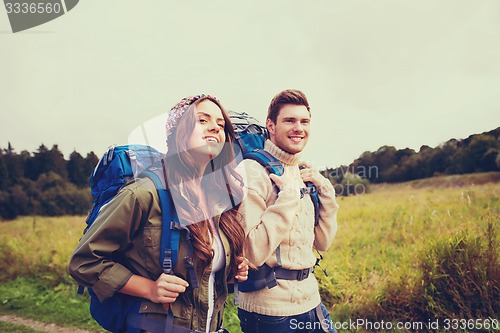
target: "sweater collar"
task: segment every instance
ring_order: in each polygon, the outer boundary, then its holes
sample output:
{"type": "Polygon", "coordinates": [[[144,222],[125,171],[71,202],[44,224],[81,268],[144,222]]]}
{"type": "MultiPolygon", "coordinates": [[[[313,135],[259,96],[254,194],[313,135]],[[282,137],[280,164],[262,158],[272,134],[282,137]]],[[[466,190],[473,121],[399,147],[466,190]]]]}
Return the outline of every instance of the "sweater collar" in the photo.
{"type": "Polygon", "coordinates": [[[291,165],[297,165],[301,156],[298,154],[291,154],[285,151],[278,147],[273,143],[269,140],[266,140],[264,145],[264,149],[266,150],[279,160],[281,162],[284,164],[291,165]]]}

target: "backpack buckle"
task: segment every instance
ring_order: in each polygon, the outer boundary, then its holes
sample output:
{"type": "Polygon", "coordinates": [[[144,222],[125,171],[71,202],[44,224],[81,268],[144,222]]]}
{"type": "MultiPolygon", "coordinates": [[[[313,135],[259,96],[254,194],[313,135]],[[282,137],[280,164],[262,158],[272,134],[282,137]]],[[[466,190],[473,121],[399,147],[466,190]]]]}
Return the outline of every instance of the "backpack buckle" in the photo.
{"type": "Polygon", "coordinates": [[[162,265],[164,273],[169,274],[173,274],[173,263],[171,258],[172,254],[172,251],[168,249],[166,249],[162,265]]]}
{"type": "Polygon", "coordinates": [[[185,267],[188,268],[193,268],[194,266],[193,258],[190,256],[186,256],[184,259],[185,263],[185,267]]]}
{"type": "Polygon", "coordinates": [[[308,193],[311,194],[313,194],[317,192],[317,187],[315,185],[311,184],[306,184],[308,189],[308,193]]]}
{"type": "Polygon", "coordinates": [[[308,182],[306,183],[307,187],[303,188],[300,188],[300,198],[302,199],[306,193],[307,194],[312,195],[316,193],[317,191],[317,187],[314,185],[308,183],[310,182],[308,182]]]}
{"type": "Polygon", "coordinates": [[[186,256],[184,259],[184,265],[186,269],[187,272],[189,285],[193,288],[198,288],[199,285],[198,282],[195,272],[193,258],[190,256],[186,256]]]}
{"type": "Polygon", "coordinates": [[[309,275],[311,270],[310,268],[306,268],[306,269],[299,270],[297,273],[297,281],[301,281],[307,279],[309,275]]]}
{"type": "Polygon", "coordinates": [[[163,269],[164,273],[168,274],[172,274],[173,273],[172,266],[172,260],[170,259],[164,259],[163,264],[163,269]]]}

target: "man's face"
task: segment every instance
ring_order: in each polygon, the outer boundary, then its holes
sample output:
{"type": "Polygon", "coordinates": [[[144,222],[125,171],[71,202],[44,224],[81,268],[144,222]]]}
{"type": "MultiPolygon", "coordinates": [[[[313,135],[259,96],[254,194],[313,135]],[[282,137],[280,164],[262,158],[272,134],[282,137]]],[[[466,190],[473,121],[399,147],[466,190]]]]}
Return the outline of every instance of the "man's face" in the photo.
{"type": "Polygon", "coordinates": [[[285,104],[280,110],[277,119],[275,123],[269,119],[267,120],[266,125],[270,135],[270,140],[278,147],[291,154],[295,154],[301,152],[307,143],[309,137],[310,125],[310,114],[305,105],[301,105],[285,104]]]}

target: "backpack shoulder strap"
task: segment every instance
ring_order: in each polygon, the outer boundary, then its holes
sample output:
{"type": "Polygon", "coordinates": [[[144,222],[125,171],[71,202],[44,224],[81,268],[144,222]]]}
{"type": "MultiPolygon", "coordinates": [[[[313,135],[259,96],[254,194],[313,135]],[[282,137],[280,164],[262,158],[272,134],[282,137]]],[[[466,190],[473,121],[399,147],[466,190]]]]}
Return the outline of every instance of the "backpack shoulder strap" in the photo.
{"type": "Polygon", "coordinates": [[[318,192],[317,187],[311,182],[305,182],[306,187],[305,188],[301,188],[300,191],[301,199],[305,194],[309,194],[311,198],[314,208],[314,226],[318,225],[319,221],[319,216],[320,204],[318,192]]]}
{"type": "MultiPolygon", "coordinates": [[[[271,174],[275,174],[279,176],[283,175],[284,171],[284,168],[281,162],[275,157],[267,151],[263,149],[256,149],[244,155],[244,159],[250,159],[255,161],[265,168],[266,171],[271,174]]],[[[280,250],[280,245],[277,246],[276,253],[278,267],[281,267],[282,265],[280,250]]]]}
{"type": "Polygon", "coordinates": [[[145,170],[142,174],[152,180],[155,185],[160,201],[162,216],[162,228],[160,248],[160,264],[165,274],[174,274],[174,269],[177,263],[181,236],[181,232],[184,228],[187,232],[186,239],[188,243],[188,257],[184,258],[184,264],[188,273],[188,281],[193,288],[198,288],[198,282],[194,270],[194,265],[192,260],[194,253],[190,235],[188,229],[181,226],[173,204],[171,196],[165,181],[165,169],[164,160],[162,160],[161,167],[145,170]]]}
{"type": "Polygon", "coordinates": [[[263,149],[257,149],[252,151],[245,154],[243,159],[248,159],[255,160],[269,172],[280,176],[284,173],[284,168],[281,162],[275,157],[267,151],[263,149]]]}
{"type": "Polygon", "coordinates": [[[173,270],[176,264],[180,235],[180,227],[178,219],[172,205],[170,194],[165,185],[164,181],[162,181],[162,177],[152,170],[145,170],[142,174],[152,180],[155,185],[160,201],[162,220],[161,247],[160,250],[160,263],[163,269],[166,274],[173,274],[173,270]]]}
{"type": "Polygon", "coordinates": [[[313,203],[314,207],[314,214],[315,220],[314,224],[315,226],[318,225],[319,221],[319,216],[320,204],[319,199],[318,192],[316,187],[314,187],[314,190],[311,194],[310,192],[311,199],[313,203]]]}

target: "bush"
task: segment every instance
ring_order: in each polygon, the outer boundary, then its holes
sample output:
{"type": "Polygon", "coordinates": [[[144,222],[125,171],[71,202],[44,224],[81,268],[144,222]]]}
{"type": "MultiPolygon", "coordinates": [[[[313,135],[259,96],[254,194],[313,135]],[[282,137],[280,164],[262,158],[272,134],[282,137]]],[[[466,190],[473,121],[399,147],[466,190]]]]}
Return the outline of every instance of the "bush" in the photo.
{"type": "Polygon", "coordinates": [[[360,177],[359,175],[347,172],[340,183],[335,184],[334,187],[337,195],[340,196],[358,195],[367,193],[370,191],[369,187],[369,183],[368,179],[360,177]]]}
{"type": "Polygon", "coordinates": [[[498,258],[496,237],[494,224],[490,223],[485,235],[474,237],[466,233],[462,233],[450,239],[442,240],[432,247],[428,253],[424,255],[420,262],[419,268],[422,273],[422,279],[424,307],[423,311],[432,315],[435,319],[456,318],[461,319],[496,318],[500,307],[500,295],[499,291],[500,271],[498,264],[498,258]]]}
{"type": "Polygon", "coordinates": [[[440,239],[432,244],[424,251],[420,255],[415,267],[417,271],[417,278],[404,276],[395,284],[388,283],[378,305],[366,308],[365,316],[372,319],[419,321],[426,322],[448,319],[477,319],[498,318],[500,307],[500,298],[499,285],[500,279],[499,256],[496,235],[495,222],[490,222],[484,235],[475,236],[463,231],[453,236],[440,239]]]}

